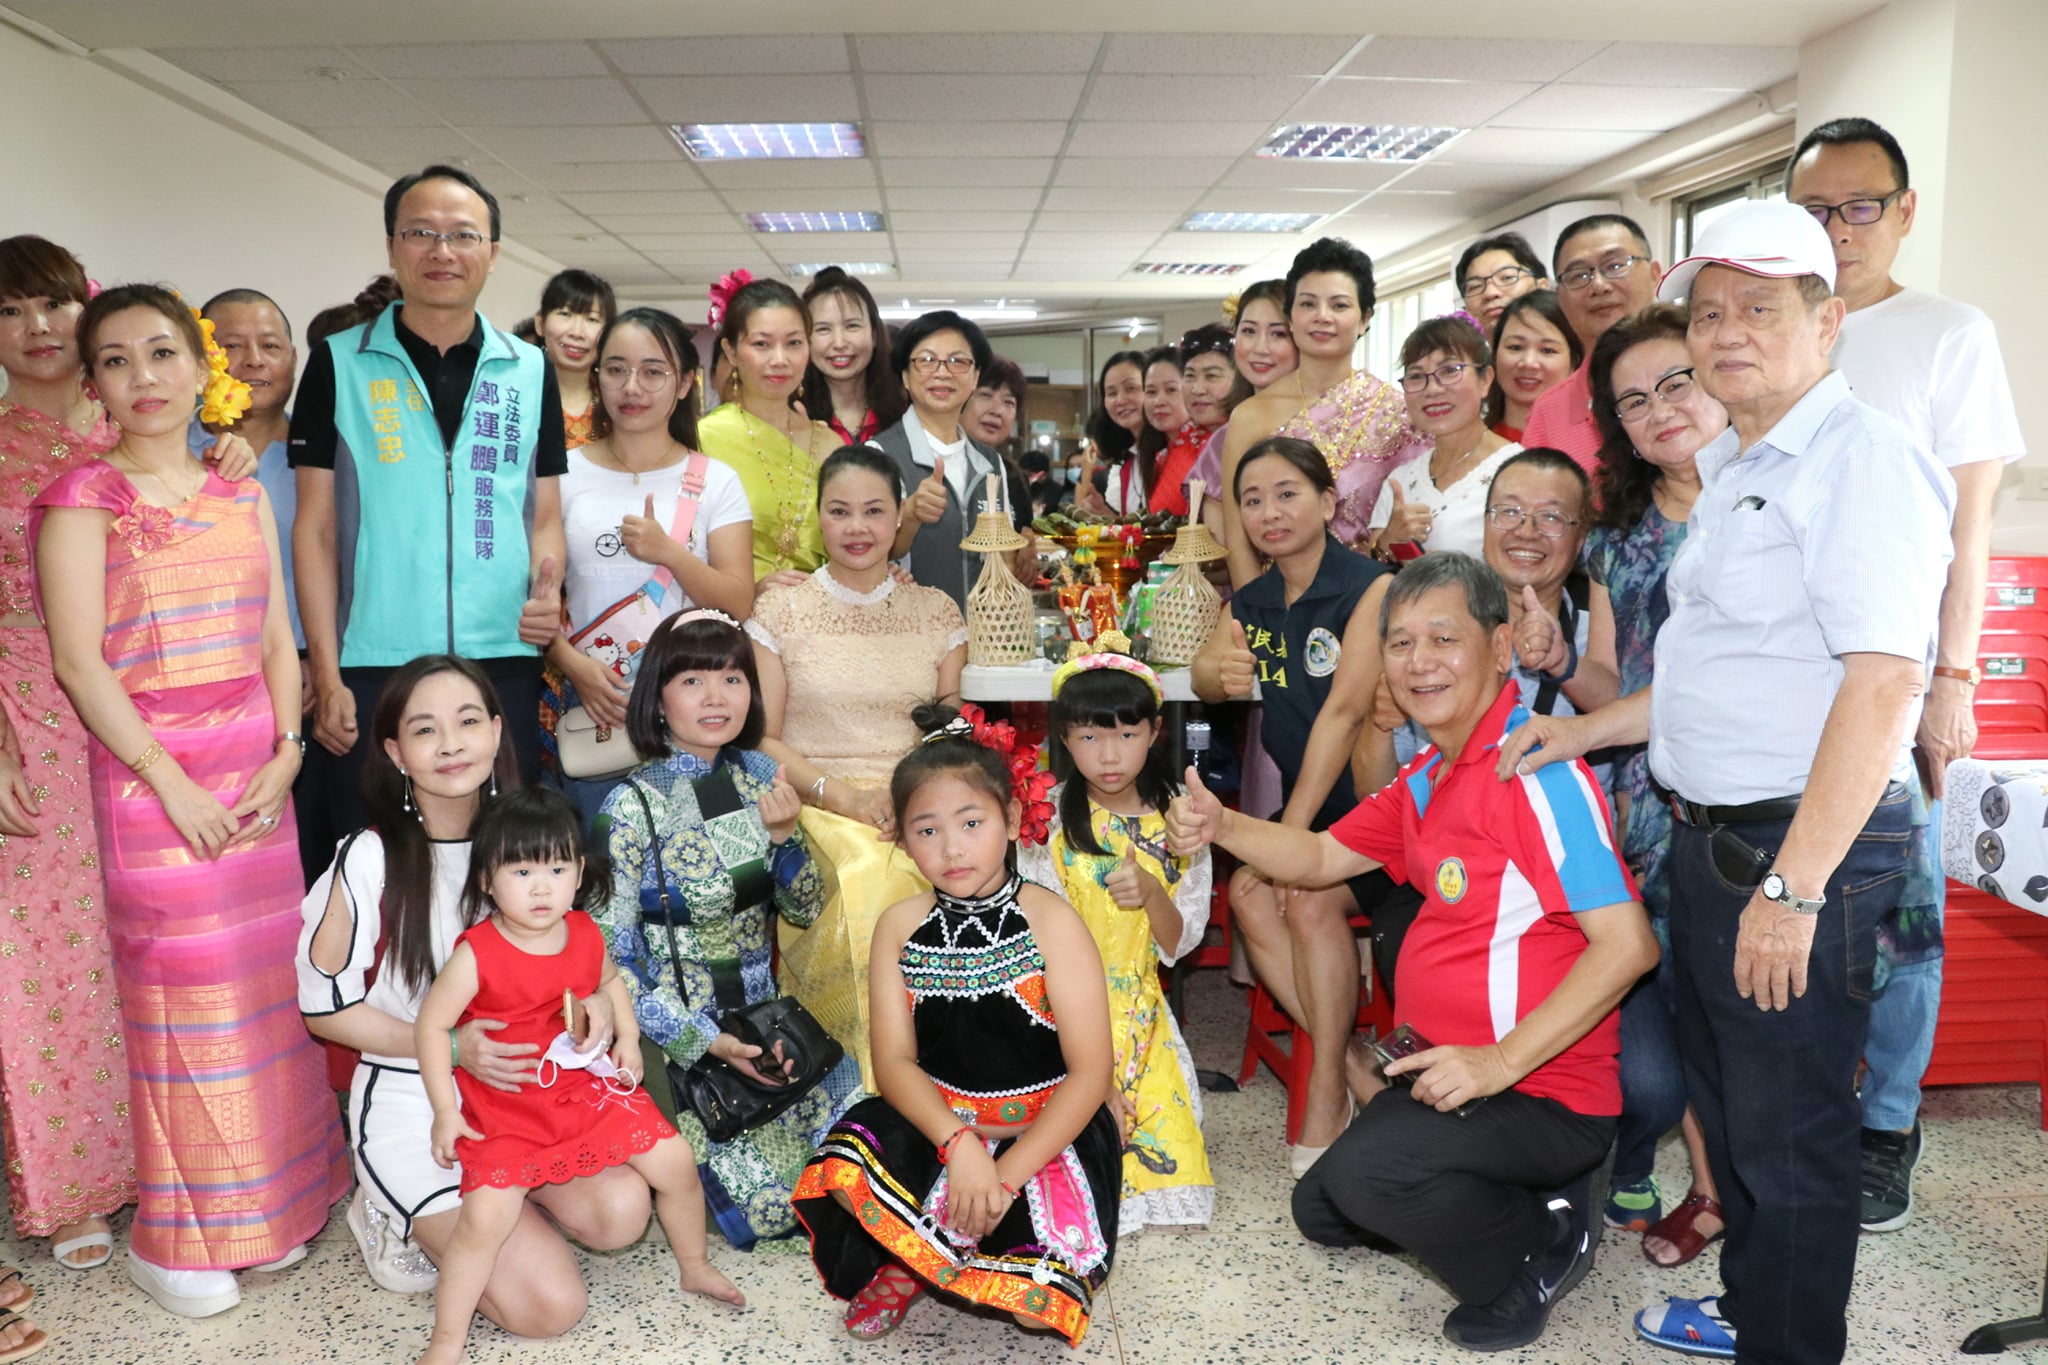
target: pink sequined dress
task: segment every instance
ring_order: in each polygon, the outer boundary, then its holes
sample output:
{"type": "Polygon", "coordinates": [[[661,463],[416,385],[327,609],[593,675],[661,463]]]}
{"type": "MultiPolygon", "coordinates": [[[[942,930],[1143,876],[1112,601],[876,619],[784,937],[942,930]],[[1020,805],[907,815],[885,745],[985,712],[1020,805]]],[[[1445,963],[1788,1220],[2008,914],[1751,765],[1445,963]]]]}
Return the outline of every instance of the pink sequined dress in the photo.
{"type": "MultiPolygon", "coordinates": [[[[41,811],[34,837],[0,836],[0,867],[12,874],[0,917],[0,1100],[10,1208],[20,1236],[47,1236],[63,1225],[115,1211],[136,1197],[127,1071],[107,926],[104,885],[88,775],[87,730],[55,680],[48,637],[39,626],[0,628],[0,698],[22,751],[28,783],[41,811]]],[[[0,614],[34,616],[32,568],[25,532],[29,506],[47,485],[112,448],[120,434],[104,416],[84,436],[33,408],[0,402],[0,614]]]]}
{"type": "Polygon", "coordinates": [[[1396,468],[1428,450],[1430,445],[1409,426],[1405,402],[1400,389],[1360,369],[1284,423],[1275,434],[1309,440],[1321,451],[1335,476],[1338,501],[1332,530],[1341,543],[1359,550],[1369,529],[1369,519],[1386,478],[1396,468]]]}

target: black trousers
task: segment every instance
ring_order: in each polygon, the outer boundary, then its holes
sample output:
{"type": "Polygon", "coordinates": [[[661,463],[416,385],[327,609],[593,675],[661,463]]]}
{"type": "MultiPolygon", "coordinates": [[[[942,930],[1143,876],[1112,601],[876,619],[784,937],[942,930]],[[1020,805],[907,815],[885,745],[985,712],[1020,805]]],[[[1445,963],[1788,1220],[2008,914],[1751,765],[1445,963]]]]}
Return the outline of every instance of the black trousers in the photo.
{"type": "Polygon", "coordinates": [[[1462,1118],[1416,1102],[1406,1087],[1395,1086],[1377,1095],[1294,1189],[1292,1213],[1302,1235],[1322,1245],[1406,1249],[1443,1280],[1461,1303],[1486,1303],[1504,1291],[1523,1259],[1551,1242],[1555,1227],[1545,1204],[1550,1193],[1603,1162],[1614,1135],[1616,1119],[1581,1115],[1556,1102],[1511,1090],[1492,1096],[1462,1118]]]}

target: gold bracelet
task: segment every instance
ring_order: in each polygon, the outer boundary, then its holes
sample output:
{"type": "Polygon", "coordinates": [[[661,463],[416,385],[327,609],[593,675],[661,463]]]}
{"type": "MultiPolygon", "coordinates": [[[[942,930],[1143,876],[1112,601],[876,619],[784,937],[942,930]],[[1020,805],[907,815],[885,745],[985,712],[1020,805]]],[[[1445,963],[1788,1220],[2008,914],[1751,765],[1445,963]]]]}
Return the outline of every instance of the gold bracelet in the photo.
{"type": "Polygon", "coordinates": [[[165,753],[161,742],[153,739],[144,751],[134,760],[129,763],[132,772],[139,775],[165,753]]]}

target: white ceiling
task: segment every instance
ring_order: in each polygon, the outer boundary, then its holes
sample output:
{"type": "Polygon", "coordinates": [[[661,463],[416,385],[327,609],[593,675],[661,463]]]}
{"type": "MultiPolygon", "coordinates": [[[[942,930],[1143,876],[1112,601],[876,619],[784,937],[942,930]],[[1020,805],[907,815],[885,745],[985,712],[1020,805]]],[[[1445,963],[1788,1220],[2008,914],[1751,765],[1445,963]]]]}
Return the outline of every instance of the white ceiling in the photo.
{"type": "MultiPolygon", "coordinates": [[[[896,273],[875,285],[882,298],[1034,296],[1068,307],[1133,295],[1214,297],[1218,279],[1172,281],[1127,273],[1141,260],[1243,263],[1235,284],[1278,272],[1306,239],[1337,231],[1378,257],[1471,222],[1586,166],[1730,105],[1796,73],[1798,40],[1872,7],[1873,0],[1728,0],[1707,26],[1696,4],[1512,6],[1519,27],[1481,27],[1509,7],[1475,0],[1454,15],[1365,2],[1284,6],[1304,20],[1457,23],[1465,36],[1311,32],[819,32],[799,27],[816,0],[791,0],[765,21],[791,31],[750,36],[687,36],[687,28],[734,21],[730,8],[611,0],[597,7],[494,2],[492,32],[464,37],[477,6],[241,4],[13,0],[13,9],[83,44],[144,48],[344,153],[392,175],[459,158],[504,200],[506,235],[561,262],[601,271],[634,298],[701,299],[703,284],[735,266],[776,274],[797,261],[889,261],[896,273]],[[869,146],[861,161],[692,163],[668,136],[668,122],[857,121],[869,146]],[[1418,167],[1255,159],[1251,154],[1279,124],[1317,121],[1440,124],[1473,129],[1418,167]],[[745,225],[750,210],[879,210],[885,233],[763,236],[745,225]],[[1301,235],[1180,233],[1177,225],[1196,209],[1318,213],[1319,223],[1301,235]],[[1547,38],[1500,37],[1541,27],[1547,38]]],[[[865,0],[861,25],[933,23],[932,7],[865,0]]],[[[1088,5],[1045,0],[1025,22],[1046,27],[1088,5]]],[[[1209,0],[1186,0],[1167,9],[1199,20],[1209,0]]]]}

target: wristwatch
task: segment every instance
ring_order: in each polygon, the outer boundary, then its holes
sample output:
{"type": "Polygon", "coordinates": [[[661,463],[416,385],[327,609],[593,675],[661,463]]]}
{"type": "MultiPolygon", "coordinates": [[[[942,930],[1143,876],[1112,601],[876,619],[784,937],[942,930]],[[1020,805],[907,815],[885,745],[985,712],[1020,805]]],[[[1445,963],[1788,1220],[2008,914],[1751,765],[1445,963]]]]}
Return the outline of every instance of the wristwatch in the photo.
{"type": "Polygon", "coordinates": [[[1975,687],[1982,681],[1982,675],[1980,667],[1974,664],[1967,668],[1956,668],[1944,666],[1935,666],[1932,670],[1933,676],[1944,677],[1963,682],[1970,686],[1975,687]]]}
{"type": "Polygon", "coordinates": [[[1760,888],[1761,894],[1768,900],[1775,902],[1798,914],[1811,915],[1818,914],[1826,904],[1825,898],[1815,899],[1802,898],[1792,893],[1782,875],[1773,871],[1765,875],[1760,888]]]}

